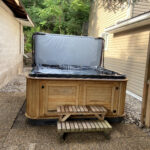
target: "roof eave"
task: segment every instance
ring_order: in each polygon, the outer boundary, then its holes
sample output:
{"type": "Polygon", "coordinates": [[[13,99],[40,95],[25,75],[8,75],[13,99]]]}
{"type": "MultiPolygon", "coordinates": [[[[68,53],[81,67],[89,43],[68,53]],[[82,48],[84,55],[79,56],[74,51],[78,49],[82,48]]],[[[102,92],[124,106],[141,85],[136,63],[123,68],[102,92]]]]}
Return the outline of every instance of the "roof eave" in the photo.
{"type": "Polygon", "coordinates": [[[20,4],[23,8],[26,13],[28,21],[28,25],[26,25],[22,23],[24,26],[34,27],[34,23],[32,21],[30,17],[26,11],[26,10],[22,2],[20,1],[22,0],[18,0],[20,4]]]}
{"type": "Polygon", "coordinates": [[[34,27],[34,24],[26,11],[24,6],[21,1],[22,0],[3,0],[3,1],[10,9],[14,14],[14,16],[18,22],[19,22],[24,26],[34,27]]]}
{"type": "Polygon", "coordinates": [[[34,25],[32,21],[28,19],[28,20],[20,18],[17,18],[15,19],[19,22],[24,26],[30,27],[34,27],[34,25]]]}
{"type": "Polygon", "coordinates": [[[116,33],[132,29],[147,25],[149,25],[150,23],[150,12],[136,17],[134,18],[132,18],[128,20],[123,22],[107,28],[106,27],[105,32],[112,33],[116,33]]]}

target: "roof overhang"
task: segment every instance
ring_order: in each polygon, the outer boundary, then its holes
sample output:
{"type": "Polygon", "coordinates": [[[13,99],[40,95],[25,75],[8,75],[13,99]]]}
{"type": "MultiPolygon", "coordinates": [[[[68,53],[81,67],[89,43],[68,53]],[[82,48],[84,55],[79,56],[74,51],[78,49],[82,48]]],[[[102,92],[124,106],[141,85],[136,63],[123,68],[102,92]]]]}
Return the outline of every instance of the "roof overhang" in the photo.
{"type": "Polygon", "coordinates": [[[34,25],[32,21],[28,15],[27,16],[28,19],[15,18],[17,19],[16,20],[22,24],[23,26],[34,27],[34,25]]]}
{"type": "Polygon", "coordinates": [[[105,29],[105,32],[114,33],[116,33],[132,29],[147,25],[149,25],[150,23],[150,12],[143,14],[133,18],[127,20],[117,24],[113,26],[109,27],[105,29]]]}
{"type": "Polygon", "coordinates": [[[15,18],[16,16],[17,21],[19,21],[22,25],[32,27],[34,27],[34,25],[32,21],[26,11],[21,1],[19,0],[2,0],[11,10],[14,14],[15,18]]]}

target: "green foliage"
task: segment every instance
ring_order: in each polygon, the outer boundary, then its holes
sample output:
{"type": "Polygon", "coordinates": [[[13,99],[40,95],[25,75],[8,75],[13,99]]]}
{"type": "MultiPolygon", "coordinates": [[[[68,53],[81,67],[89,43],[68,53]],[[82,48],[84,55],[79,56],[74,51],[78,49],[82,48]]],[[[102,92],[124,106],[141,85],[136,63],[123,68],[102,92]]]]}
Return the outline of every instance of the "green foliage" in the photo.
{"type": "Polygon", "coordinates": [[[25,34],[26,38],[25,51],[30,51],[31,49],[31,38],[33,33],[37,31],[42,31],[52,33],[64,34],[68,34],[81,35],[82,33],[82,27],[84,23],[88,22],[90,6],[90,0],[22,0],[23,4],[24,4],[27,11],[31,17],[35,25],[34,29],[29,28],[25,28],[25,34]]]}
{"type": "Polygon", "coordinates": [[[27,28],[24,29],[25,31],[24,30],[25,34],[25,52],[31,52],[32,48],[32,37],[33,33],[38,32],[40,32],[40,27],[36,27],[34,28],[29,29],[27,28]]]}

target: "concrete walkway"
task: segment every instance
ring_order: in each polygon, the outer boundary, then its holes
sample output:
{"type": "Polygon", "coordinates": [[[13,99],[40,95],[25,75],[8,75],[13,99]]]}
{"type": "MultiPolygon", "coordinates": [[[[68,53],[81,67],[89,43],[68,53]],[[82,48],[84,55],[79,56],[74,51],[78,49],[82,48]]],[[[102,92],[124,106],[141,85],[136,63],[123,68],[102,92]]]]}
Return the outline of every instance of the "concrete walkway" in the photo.
{"type": "Polygon", "coordinates": [[[25,76],[19,76],[15,79],[4,88],[0,92],[0,149],[3,150],[150,150],[150,137],[148,134],[146,129],[141,129],[134,124],[127,124],[123,123],[117,124],[112,124],[113,130],[111,136],[111,140],[106,140],[101,133],[73,133],[68,135],[64,143],[60,143],[58,139],[58,135],[56,129],[56,125],[50,121],[42,122],[34,123],[36,122],[31,122],[27,119],[26,119],[24,115],[25,109],[24,101],[25,101],[25,76]]]}

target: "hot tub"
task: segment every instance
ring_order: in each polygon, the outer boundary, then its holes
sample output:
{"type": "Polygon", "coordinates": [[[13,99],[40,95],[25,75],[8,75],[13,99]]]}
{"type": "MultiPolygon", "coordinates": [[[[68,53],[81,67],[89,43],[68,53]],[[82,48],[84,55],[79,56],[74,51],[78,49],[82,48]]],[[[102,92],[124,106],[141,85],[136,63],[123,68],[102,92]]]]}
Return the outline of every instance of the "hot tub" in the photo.
{"type": "Polygon", "coordinates": [[[26,116],[29,118],[34,119],[57,118],[58,116],[56,110],[57,107],[63,105],[99,105],[103,106],[108,110],[107,117],[124,117],[124,112],[125,96],[127,80],[126,76],[113,71],[107,69],[102,66],[103,52],[103,38],[97,38],[77,36],[71,36],[40,33],[33,34],[33,68],[27,77],[27,99],[26,116]]]}

